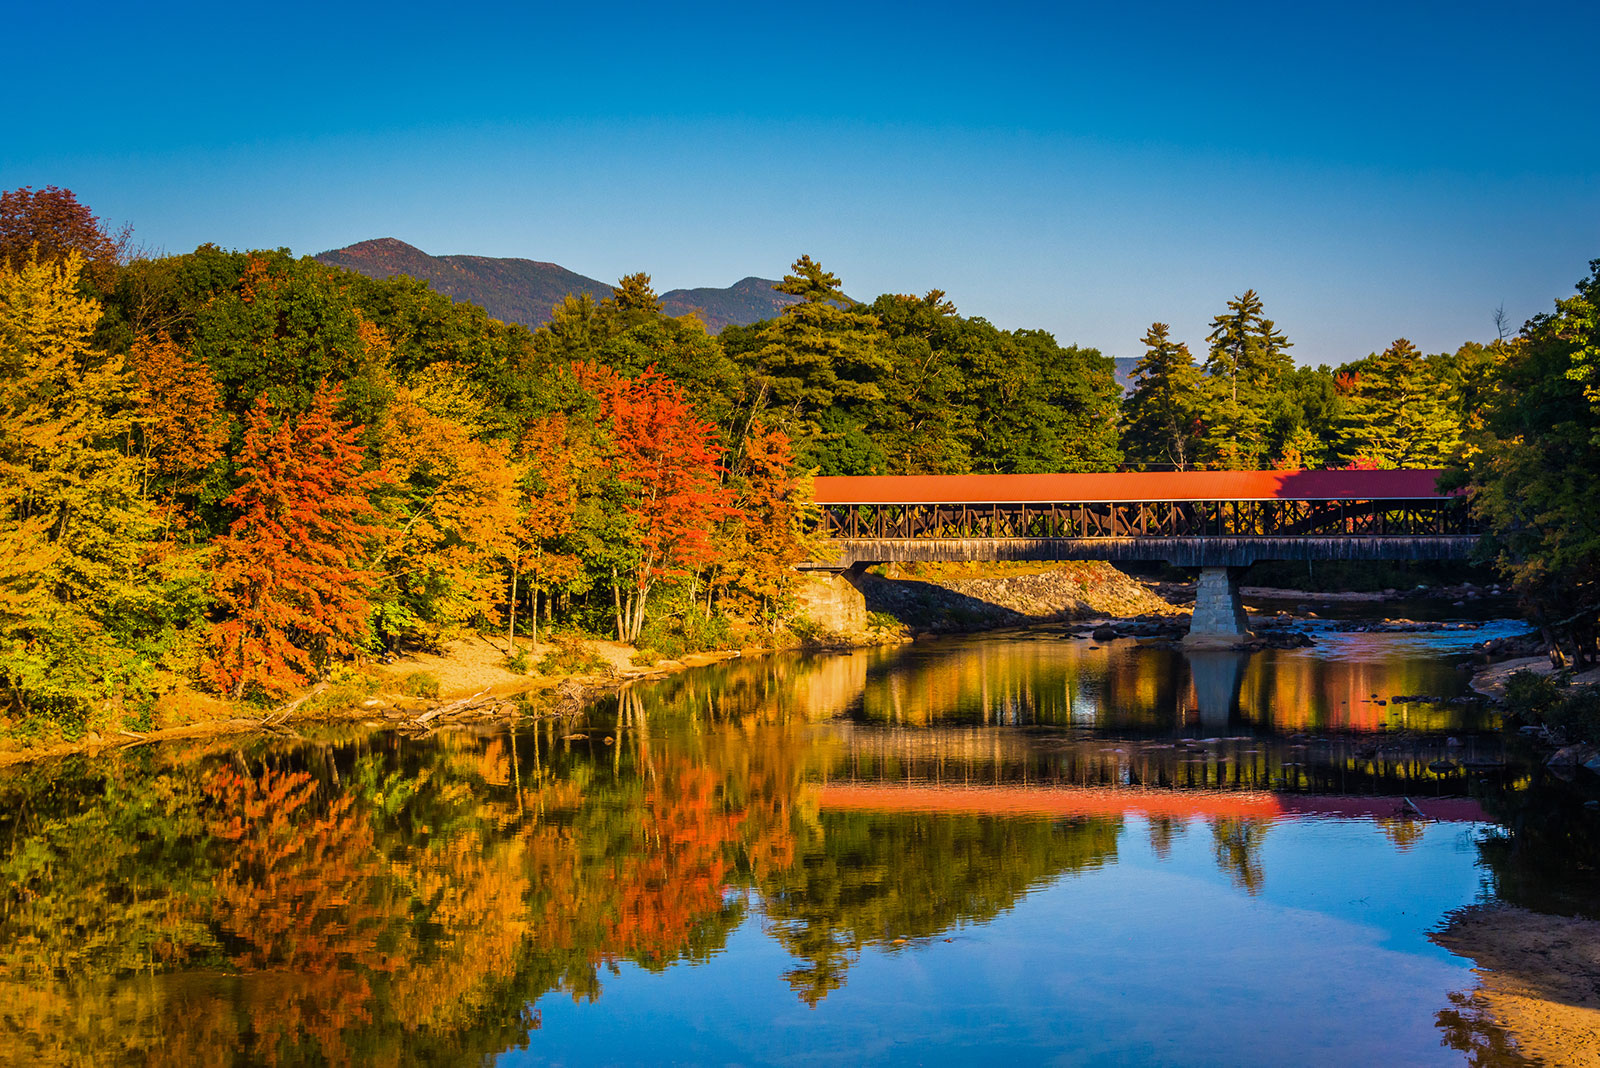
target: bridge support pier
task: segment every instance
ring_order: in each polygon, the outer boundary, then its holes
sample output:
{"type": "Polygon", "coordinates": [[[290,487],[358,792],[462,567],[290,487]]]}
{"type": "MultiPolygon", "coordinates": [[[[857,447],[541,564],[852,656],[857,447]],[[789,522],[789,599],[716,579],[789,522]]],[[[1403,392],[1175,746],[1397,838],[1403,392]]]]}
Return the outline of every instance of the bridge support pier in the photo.
{"type": "Polygon", "coordinates": [[[1203,567],[1200,571],[1190,631],[1184,642],[1190,645],[1226,645],[1246,641],[1251,637],[1239,590],[1241,577],[1246,569],[1242,567],[1203,567]]]}

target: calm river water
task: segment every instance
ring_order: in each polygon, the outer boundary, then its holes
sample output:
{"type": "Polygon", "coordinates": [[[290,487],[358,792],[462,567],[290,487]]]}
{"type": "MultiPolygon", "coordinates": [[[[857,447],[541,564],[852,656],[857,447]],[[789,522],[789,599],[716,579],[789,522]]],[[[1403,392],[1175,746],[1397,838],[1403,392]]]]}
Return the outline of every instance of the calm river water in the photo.
{"type": "Polygon", "coordinates": [[[1466,693],[1458,655],[1511,624],[1425,634],[1320,633],[1312,650],[1196,656],[1132,639],[1100,644],[1051,629],[925,642],[890,650],[741,660],[630,689],[574,726],[546,722],[425,734],[346,726],[295,739],[233,739],[0,771],[0,1063],[506,1063],[974,1061],[1205,1064],[1461,1063],[1500,1036],[1470,1012],[1471,966],[1427,939],[1451,909],[1500,897],[1536,907],[1594,910],[1586,888],[1562,880],[1585,798],[1524,762],[1466,693]]]}

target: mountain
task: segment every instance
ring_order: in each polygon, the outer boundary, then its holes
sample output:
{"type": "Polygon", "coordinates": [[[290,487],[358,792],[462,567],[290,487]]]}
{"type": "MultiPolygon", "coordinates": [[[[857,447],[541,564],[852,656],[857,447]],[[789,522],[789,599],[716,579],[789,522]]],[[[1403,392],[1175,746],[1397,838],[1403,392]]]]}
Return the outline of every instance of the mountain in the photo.
{"type": "MultiPolygon", "coordinates": [[[[379,238],[320,253],[314,260],[380,279],[400,274],[428,281],[437,292],[481,306],[495,318],[535,328],[550,319],[551,309],[569,294],[588,294],[598,301],[610,295],[613,287],[551,263],[515,258],[499,258],[463,255],[432,256],[396,238],[379,238]]],[[[674,289],[660,295],[664,311],[674,316],[695,312],[714,334],[729,324],[743,325],[774,317],[797,298],[773,291],[774,280],[748,277],[727,288],[674,289]]]]}
{"type": "Polygon", "coordinates": [[[743,279],[728,288],[700,288],[671,290],[661,295],[663,310],[673,316],[694,312],[704,321],[709,331],[715,334],[727,325],[746,325],[774,317],[799,298],[773,290],[776,281],[751,276],[743,279]]]}
{"type": "Polygon", "coordinates": [[[433,256],[395,238],[380,238],[321,253],[314,259],[379,279],[401,274],[428,281],[435,290],[458,300],[479,304],[494,318],[536,327],[549,319],[552,308],[568,294],[587,293],[598,300],[610,295],[613,287],[551,263],[513,258],[497,258],[461,255],[433,256]]]}
{"type": "Polygon", "coordinates": [[[1115,368],[1114,374],[1117,384],[1125,395],[1133,390],[1135,368],[1142,357],[1113,357],[1115,368]]]}

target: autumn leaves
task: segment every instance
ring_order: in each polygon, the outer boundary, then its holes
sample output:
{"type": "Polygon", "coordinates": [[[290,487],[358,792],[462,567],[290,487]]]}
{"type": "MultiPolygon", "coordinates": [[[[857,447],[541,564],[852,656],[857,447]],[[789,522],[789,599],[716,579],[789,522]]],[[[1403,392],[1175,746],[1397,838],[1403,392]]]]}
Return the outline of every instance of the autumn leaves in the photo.
{"type": "Polygon", "coordinates": [[[185,683],[231,699],[274,699],[345,662],[388,648],[438,645],[473,629],[534,631],[555,600],[582,599],[586,621],[638,642],[667,584],[679,614],[732,611],[763,625],[776,615],[794,563],[804,556],[805,489],[784,436],[747,412],[737,433],[704,417],[681,385],[649,366],[630,375],[594,360],[495,362],[417,361],[418,337],[394,339],[412,324],[392,310],[386,328],[371,321],[326,267],[254,256],[238,258],[238,273],[205,279],[189,305],[141,324],[124,296],[96,297],[77,252],[1,269],[0,275],[0,659],[0,688],[13,725],[48,721],[70,731],[147,703],[185,683]]]}

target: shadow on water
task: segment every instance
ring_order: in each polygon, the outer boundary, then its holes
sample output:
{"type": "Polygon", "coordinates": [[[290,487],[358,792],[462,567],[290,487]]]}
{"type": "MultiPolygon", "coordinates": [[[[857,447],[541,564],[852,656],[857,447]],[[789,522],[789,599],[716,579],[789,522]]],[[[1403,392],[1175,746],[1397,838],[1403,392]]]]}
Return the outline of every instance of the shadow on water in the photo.
{"type": "MultiPolygon", "coordinates": [[[[1375,867],[1329,870],[1359,900],[1423,863],[1468,887],[1474,861],[1450,848],[1452,827],[1468,829],[1498,894],[1525,903],[1574,900],[1561,853],[1600,851],[1580,788],[1539,777],[1505,747],[1486,712],[1460,703],[1461,678],[1446,663],[1224,654],[1196,656],[1126,641],[1099,648],[1045,631],[874,651],[737,661],[623,691],[576,726],[551,722],[433,734],[330,728],[306,739],[176,745],[8,771],[0,782],[0,1062],[186,1062],[208,1053],[241,1063],[470,1061],[529,1045],[561,1004],[595,1005],[616,977],[637,972],[670,989],[684,969],[744,954],[734,933],[750,928],[782,950],[789,1002],[822,1010],[865,961],[934,960],[943,943],[1026,918],[1045,893],[1121,880],[1152,896],[1146,927],[1189,912],[1199,886],[1214,910],[1238,896],[1267,905],[1296,885],[1299,858],[1325,848],[1375,867]],[[1437,698],[1395,705],[1394,694],[1437,698]]],[[[1398,939],[1417,937],[1395,908],[1382,914],[1398,939]]],[[[1082,964],[1063,962],[1052,983],[1070,983],[1082,964]]],[[[1106,957],[1112,979],[1132,960],[1106,957]]],[[[1272,991],[1239,995],[1238,1011],[1272,991]]],[[[1236,1011],[1221,992],[1211,1010],[1236,1011]]]]}

